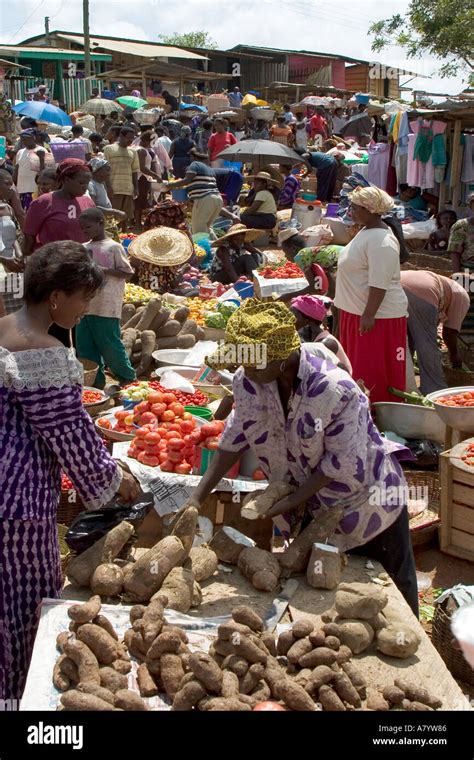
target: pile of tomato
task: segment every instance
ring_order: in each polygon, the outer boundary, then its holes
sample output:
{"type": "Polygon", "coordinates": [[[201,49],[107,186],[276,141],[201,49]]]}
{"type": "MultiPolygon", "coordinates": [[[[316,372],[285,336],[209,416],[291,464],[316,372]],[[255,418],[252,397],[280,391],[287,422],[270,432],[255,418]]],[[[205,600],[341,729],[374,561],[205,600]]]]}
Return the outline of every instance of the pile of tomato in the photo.
{"type": "Polygon", "coordinates": [[[82,404],[93,404],[99,402],[103,400],[103,396],[102,392],[98,391],[88,390],[82,390],[82,404]]]}
{"type": "MultiPolygon", "coordinates": [[[[175,390],[171,391],[163,386],[157,381],[149,381],[148,385],[152,391],[169,394],[171,393],[175,396],[175,400],[186,406],[206,406],[209,402],[208,396],[199,390],[197,390],[192,394],[175,390]]],[[[127,389],[138,385],[138,382],[134,382],[124,387],[127,389]]]]}
{"type": "Polygon", "coordinates": [[[474,407],[474,391],[470,392],[469,391],[465,392],[459,393],[453,395],[449,395],[440,397],[436,399],[436,402],[445,406],[456,407],[474,407]]]}
{"type": "Polygon", "coordinates": [[[64,473],[62,473],[61,478],[61,491],[69,491],[74,490],[74,486],[72,482],[68,476],[64,473]]]}
{"type": "Polygon", "coordinates": [[[276,265],[272,266],[268,265],[257,270],[260,276],[261,276],[265,279],[292,279],[305,277],[303,271],[293,262],[288,261],[282,265],[276,265]]]}
{"type": "Polygon", "coordinates": [[[466,464],[474,467],[474,443],[470,443],[472,444],[468,444],[464,450],[464,454],[461,456],[461,460],[466,464]]]}

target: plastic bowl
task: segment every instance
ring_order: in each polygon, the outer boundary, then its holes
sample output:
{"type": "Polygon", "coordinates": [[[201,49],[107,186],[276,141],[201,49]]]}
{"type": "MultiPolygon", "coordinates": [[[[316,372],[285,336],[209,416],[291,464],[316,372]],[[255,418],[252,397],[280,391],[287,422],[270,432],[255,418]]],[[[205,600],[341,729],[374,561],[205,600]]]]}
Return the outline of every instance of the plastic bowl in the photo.
{"type": "Polygon", "coordinates": [[[158,366],[174,366],[178,365],[190,367],[190,366],[187,362],[187,358],[189,354],[189,349],[186,350],[182,349],[162,349],[153,352],[152,355],[158,366]]]}
{"type": "Polygon", "coordinates": [[[439,399],[449,395],[454,395],[469,392],[474,393],[474,386],[465,386],[463,387],[453,387],[447,388],[428,394],[427,397],[435,406],[435,410],[439,417],[445,424],[453,429],[467,433],[474,434],[474,407],[451,407],[438,403],[439,399]]]}
{"type": "Polygon", "coordinates": [[[185,411],[191,413],[195,417],[205,420],[211,420],[213,416],[213,412],[209,409],[205,407],[189,406],[185,406],[185,411]]]}
{"type": "Polygon", "coordinates": [[[390,431],[406,439],[428,439],[443,444],[445,440],[445,424],[436,413],[434,409],[417,405],[393,402],[375,402],[373,406],[375,411],[377,426],[381,432],[390,431]]]}

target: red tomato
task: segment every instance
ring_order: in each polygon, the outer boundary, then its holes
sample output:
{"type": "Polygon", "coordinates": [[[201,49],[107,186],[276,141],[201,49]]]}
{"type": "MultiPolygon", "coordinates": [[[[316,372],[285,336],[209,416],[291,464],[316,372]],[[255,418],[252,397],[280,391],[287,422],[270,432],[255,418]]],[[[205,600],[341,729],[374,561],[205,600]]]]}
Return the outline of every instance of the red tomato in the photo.
{"type": "Polygon", "coordinates": [[[151,432],[146,435],[145,439],[145,443],[149,445],[152,445],[159,444],[161,440],[161,436],[156,432],[151,432]]]}
{"type": "Polygon", "coordinates": [[[161,465],[164,462],[168,461],[168,456],[167,451],[161,451],[159,455],[159,460],[161,465]]]}
{"type": "Polygon", "coordinates": [[[150,404],[146,401],[142,401],[134,407],[134,413],[140,415],[150,410],[150,404]]]}
{"type": "Polygon", "coordinates": [[[184,454],[180,451],[170,450],[168,452],[168,460],[173,463],[179,464],[179,463],[183,462],[184,458],[184,454]]]}
{"type": "Polygon", "coordinates": [[[136,447],[131,447],[128,449],[127,456],[131,458],[137,459],[138,455],[138,453],[136,447]]]}
{"type": "Polygon", "coordinates": [[[175,394],[170,392],[167,392],[163,394],[163,400],[162,398],[163,403],[164,403],[168,405],[172,404],[176,402],[176,398],[175,394]]]}
{"type": "Polygon", "coordinates": [[[175,413],[171,410],[169,409],[164,412],[163,413],[161,419],[166,422],[170,422],[175,419],[175,413]]]}
{"type": "Polygon", "coordinates": [[[105,418],[99,418],[97,422],[97,424],[101,427],[105,429],[112,429],[112,425],[109,419],[105,418]]]}
{"type": "Polygon", "coordinates": [[[144,439],[150,432],[150,428],[147,426],[143,426],[136,430],[135,435],[138,438],[140,438],[144,439]]]}
{"type": "Polygon", "coordinates": [[[145,451],[147,447],[145,442],[143,438],[136,438],[135,441],[135,447],[138,449],[136,450],[145,451]]]}
{"type": "Polygon", "coordinates": [[[151,391],[148,396],[147,401],[152,405],[160,403],[163,403],[163,393],[162,393],[158,391],[151,391]]]}
{"type": "Polygon", "coordinates": [[[200,427],[202,437],[215,437],[217,433],[216,429],[213,423],[207,423],[203,425],[200,427]]]}
{"type": "Polygon", "coordinates": [[[253,472],[252,476],[253,480],[259,481],[260,480],[264,480],[267,478],[266,477],[262,470],[258,469],[257,469],[253,472]]]}
{"type": "Polygon", "coordinates": [[[192,465],[186,462],[182,462],[182,463],[176,465],[175,470],[176,473],[186,475],[191,473],[192,469],[192,465]]]}
{"type": "Polygon", "coordinates": [[[152,413],[150,412],[146,412],[142,414],[141,413],[140,422],[142,426],[147,424],[156,425],[158,421],[156,416],[152,413]]]}
{"type": "Polygon", "coordinates": [[[175,467],[174,463],[168,460],[163,461],[160,466],[162,471],[167,472],[173,472],[175,467]]]}
{"type": "Polygon", "coordinates": [[[184,414],[185,410],[183,405],[177,402],[173,402],[175,403],[170,404],[169,408],[174,412],[177,417],[182,417],[183,413],[184,414]]]}
{"type": "Polygon", "coordinates": [[[176,432],[178,434],[177,437],[180,437],[181,435],[181,427],[179,423],[175,422],[174,422],[169,425],[169,430],[172,431],[176,432]]]}
{"type": "Polygon", "coordinates": [[[114,415],[117,420],[122,421],[127,417],[129,416],[130,412],[125,410],[122,410],[114,413],[116,414],[114,415]]]}
{"type": "Polygon", "coordinates": [[[182,415],[182,419],[185,420],[190,420],[194,422],[193,417],[191,413],[185,411],[182,415]]]}
{"type": "Polygon", "coordinates": [[[253,709],[253,711],[286,711],[286,708],[280,704],[276,702],[270,701],[265,701],[257,704],[253,709]]]}
{"type": "Polygon", "coordinates": [[[186,444],[185,444],[184,440],[174,437],[176,438],[170,438],[168,441],[168,447],[171,451],[172,450],[180,451],[184,449],[186,444]]]}
{"type": "Polygon", "coordinates": [[[219,441],[217,437],[211,437],[206,440],[205,447],[210,450],[217,450],[219,446],[219,441]]]}
{"type": "Polygon", "coordinates": [[[158,417],[161,418],[161,416],[166,409],[167,408],[165,404],[163,403],[156,403],[151,406],[151,407],[150,411],[158,417]]]}
{"type": "Polygon", "coordinates": [[[154,455],[147,452],[141,452],[138,456],[138,461],[145,465],[153,467],[157,467],[160,463],[158,457],[154,456],[154,455]]]}
{"type": "Polygon", "coordinates": [[[225,422],[222,420],[215,420],[213,423],[214,425],[217,429],[219,434],[223,432],[225,427],[225,422]]]}
{"type": "Polygon", "coordinates": [[[194,428],[194,422],[191,420],[187,420],[181,419],[180,424],[181,432],[186,435],[190,433],[191,433],[194,428]]]}

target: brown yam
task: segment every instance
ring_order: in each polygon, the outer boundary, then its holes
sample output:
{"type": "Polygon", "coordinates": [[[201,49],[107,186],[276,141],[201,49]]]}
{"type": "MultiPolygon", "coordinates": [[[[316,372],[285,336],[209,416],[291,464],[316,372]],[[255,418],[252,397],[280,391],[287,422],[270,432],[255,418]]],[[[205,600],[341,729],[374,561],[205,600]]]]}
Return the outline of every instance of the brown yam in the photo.
{"type": "Polygon", "coordinates": [[[125,325],[135,314],[136,308],[133,304],[123,304],[122,308],[121,317],[121,325],[125,325]]]}
{"type": "Polygon", "coordinates": [[[196,678],[202,683],[208,693],[212,693],[219,694],[221,690],[223,679],[223,673],[215,661],[208,655],[201,652],[191,654],[189,661],[189,665],[196,678]]]}
{"type": "Polygon", "coordinates": [[[204,544],[203,545],[191,548],[188,559],[185,566],[192,570],[195,579],[199,584],[211,577],[217,571],[218,563],[218,559],[216,553],[208,546],[204,544]]]}
{"type": "Polygon", "coordinates": [[[331,590],[337,588],[341,578],[342,566],[342,556],[339,551],[334,547],[324,544],[315,543],[312,549],[306,571],[306,576],[308,584],[314,588],[331,590]]]}
{"type": "Polygon", "coordinates": [[[239,686],[240,688],[239,680],[236,674],[229,670],[224,670],[222,683],[221,692],[222,697],[227,698],[237,696],[239,693],[239,686]]]}
{"type": "Polygon", "coordinates": [[[348,619],[343,621],[339,624],[339,638],[341,643],[349,647],[354,654],[359,654],[367,649],[373,641],[374,636],[374,632],[370,625],[364,620],[352,620],[348,619]]]}
{"type": "Polygon", "coordinates": [[[335,623],[326,623],[322,628],[323,631],[326,636],[335,636],[339,638],[339,634],[340,630],[339,625],[335,623]]]}
{"type": "Polygon", "coordinates": [[[100,678],[100,685],[115,694],[118,690],[127,689],[128,679],[126,675],[119,673],[111,667],[106,666],[101,668],[99,672],[100,678]]]}
{"type": "Polygon", "coordinates": [[[419,702],[413,701],[407,700],[409,699],[404,699],[402,703],[403,708],[408,711],[431,711],[434,709],[427,705],[419,702]]]}
{"type": "Polygon", "coordinates": [[[115,692],[115,707],[128,711],[147,711],[148,709],[146,704],[140,696],[134,692],[125,688],[115,692]]]}
{"type": "Polygon", "coordinates": [[[64,675],[73,683],[79,683],[79,676],[77,667],[73,660],[69,657],[65,656],[61,663],[61,670],[64,675]]]}
{"type": "Polygon", "coordinates": [[[306,654],[311,652],[313,650],[313,646],[308,638],[298,639],[290,648],[287,653],[288,661],[293,664],[298,663],[301,658],[306,654]]]}
{"type": "Polygon", "coordinates": [[[132,328],[136,328],[136,326],[139,322],[142,315],[146,306],[138,306],[134,314],[127,322],[123,324],[122,331],[132,328]]]}
{"type": "Polygon", "coordinates": [[[261,617],[250,607],[246,605],[240,605],[232,610],[232,617],[236,622],[247,626],[253,631],[260,632],[264,630],[264,623],[261,617]]]}
{"type": "Polygon", "coordinates": [[[366,686],[367,686],[365,678],[354,664],[350,662],[347,662],[341,665],[343,671],[347,674],[351,681],[354,687],[355,687],[362,699],[364,699],[366,695],[366,686]]]}
{"type": "Polygon", "coordinates": [[[324,665],[320,665],[313,670],[311,676],[308,680],[305,687],[306,690],[310,695],[317,696],[320,687],[329,683],[332,681],[335,675],[334,671],[329,667],[324,665]]]}
{"type": "Polygon", "coordinates": [[[222,664],[222,670],[229,670],[234,673],[238,678],[242,678],[246,673],[249,668],[249,663],[244,658],[234,654],[226,656],[222,664]]]}
{"type": "Polygon", "coordinates": [[[352,658],[353,652],[348,646],[343,644],[344,645],[340,645],[339,649],[335,652],[336,656],[336,663],[341,664],[346,662],[352,658]]]}
{"type": "Polygon", "coordinates": [[[324,711],[347,711],[343,703],[339,697],[331,687],[327,685],[322,685],[319,690],[318,700],[322,707],[324,711]]]}
{"type": "Polygon", "coordinates": [[[110,666],[120,674],[127,675],[131,670],[131,662],[120,659],[121,660],[115,660],[110,666]]]}
{"type": "Polygon", "coordinates": [[[229,622],[222,624],[218,627],[218,637],[222,640],[226,641],[237,642],[240,636],[252,634],[251,630],[248,626],[238,623],[233,620],[229,621],[229,622]]]}
{"type": "Polygon", "coordinates": [[[215,533],[209,544],[210,548],[216,553],[219,561],[231,564],[237,564],[240,555],[246,547],[249,548],[255,546],[255,542],[240,532],[231,527],[225,526],[215,533]]]}
{"type": "Polygon", "coordinates": [[[198,325],[194,320],[187,320],[182,324],[181,331],[180,335],[189,335],[196,336],[196,332],[198,325]]]}
{"type": "Polygon", "coordinates": [[[114,628],[112,624],[106,616],[99,614],[92,621],[93,624],[98,626],[105,630],[115,641],[118,641],[118,635],[114,628]]]}
{"type": "Polygon", "coordinates": [[[177,654],[180,650],[182,642],[180,636],[173,631],[167,631],[162,633],[155,639],[147,653],[147,662],[152,659],[156,659],[167,653],[177,654]]]}
{"type": "Polygon", "coordinates": [[[189,711],[202,699],[206,696],[206,692],[203,686],[195,679],[184,685],[175,695],[172,707],[172,711],[189,711]]]}
{"type": "Polygon", "coordinates": [[[269,631],[266,631],[261,634],[261,641],[266,647],[270,654],[275,657],[277,656],[276,641],[274,634],[269,631]]]}
{"type": "Polygon", "coordinates": [[[114,706],[104,700],[93,694],[84,693],[77,690],[70,690],[61,695],[60,701],[65,711],[114,711],[114,706]]]}
{"type": "Polygon", "coordinates": [[[265,550],[254,547],[245,549],[239,554],[238,563],[238,568],[242,573],[252,584],[258,590],[270,592],[275,590],[278,584],[280,573],[280,568],[278,560],[272,553],[265,550]]]}
{"type": "Polygon", "coordinates": [[[389,705],[387,701],[380,692],[376,689],[372,687],[368,687],[366,697],[366,705],[368,709],[376,711],[389,711],[389,705]]]}
{"type": "Polygon", "coordinates": [[[140,661],[144,660],[147,652],[147,648],[144,642],[142,634],[131,629],[128,629],[124,635],[124,643],[131,655],[140,661]]]}
{"type": "Polygon", "coordinates": [[[171,312],[163,308],[154,318],[150,325],[148,329],[152,330],[156,334],[165,324],[171,316],[171,312]]]}
{"type": "Polygon", "coordinates": [[[235,653],[243,657],[251,663],[265,663],[269,653],[264,652],[249,636],[240,636],[238,641],[232,642],[235,653]]]}
{"type": "Polygon", "coordinates": [[[161,298],[157,297],[152,297],[148,303],[145,307],[135,328],[139,331],[145,331],[149,330],[154,319],[156,315],[160,312],[161,308],[161,298]]]}
{"type": "Polygon", "coordinates": [[[377,636],[377,649],[386,655],[393,657],[405,659],[413,655],[417,650],[420,643],[420,638],[417,632],[410,626],[404,623],[399,622],[395,623],[391,623],[386,627],[378,631],[377,636]]]}
{"type": "Polygon", "coordinates": [[[67,690],[71,687],[71,681],[67,675],[62,671],[61,666],[64,660],[67,659],[67,656],[63,654],[56,661],[53,670],[53,684],[57,690],[63,692],[67,690]]]}
{"type": "Polygon", "coordinates": [[[181,513],[172,528],[171,535],[180,539],[184,548],[187,557],[191,551],[198,524],[199,511],[194,507],[188,507],[181,513]]]}
{"type": "Polygon", "coordinates": [[[155,348],[156,350],[167,349],[173,349],[177,348],[178,336],[172,337],[167,337],[156,339],[155,348]]]}
{"type": "Polygon", "coordinates": [[[301,619],[294,622],[292,626],[293,635],[298,639],[301,639],[307,637],[312,633],[314,629],[314,624],[310,621],[305,619],[301,619]]]}
{"type": "Polygon", "coordinates": [[[335,651],[338,651],[340,647],[340,639],[335,636],[326,636],[324,644],[325,647],[332,649],[335,651]]]}
{"type": "Polygon", "coordinates": [[[277,641],[277,655],[282,656],[286,656],[289,650],[296,641],[296,638],[290,628],[280,634],[277,641]]]}
{"type": "Polygon", "coordinates": [[[171,653],[164,653],[161,658],[161,664],[160,675],[161,681],[168,696],[173,699],[179,689],[184,673],[183,665],[179,655],[171,653]]]}
{"type": "Polygon", "coordinates": [[[251,711],[251,706],[244,703],[238,698],[227,698],[217,697],[215,698],[207,699],[201,709],[205,711],[251,711]]]}
{"type": "Polygon", "coordinates": [[[152,697],[158,695],[158,689],[152,674],[150,673],[146,664],[143,663],[139,665],[137,673],[137,681],[140,694],[143,697],[152,697]]]}
{"type": "Polygon", "coordinates": [[[309,635],[309,639],[313,646],[313,647],[317,647],[324,646],[325,640],[325,636],[324,632],[320,629],[312,631],[309,635]]]}
{"type": "Polygon", "coordinates": [[[388,599],[387,595],[384,589],[369,583],[352,582],[350,583],[340,583],[335,598],[335,609],[342,618],[361,619],[368,620],[377,615],[386,606],[388,599]]]}
{"type": "Polygon", "coordinates": [[[128,599],[139,602],[147,601],[160,589],[163,582],[166,577],[174,567],[182,564],[186,556],[182,542],[175,536],[167,536],[156,544],[136,561],[130,569],[125,572],[124,581],[124,589],[128,599]]]}
{"type": "Polygon", "coordinates": [[[399,688],[395,685],[390,686],[386,686],[383,690],[382,694],[384,699],[392,705],[398,705],[402,704],[403,700],[405,699],[405,695],[404,691],[399,688]]]}
{"type": "Polygon", "coordinates": [[[193,347],[196,343],[196,337],[193,335],[180,333],[177,337],[176,344],[177,349],[189,349],[193,347]]]}
{"type": "Polygon", "coordinates": [[[94,595],[86,602],[82,604],[75,604],[70,606],[67,611],[70,618],[74,623],[82,624],[89,622],[98,615],[101,607],[101,601],[100,596],[94,595]]]}
{"type": "Polygon", "coordinates": [[[57,649],[61,652],[63,652],[64,646],[65,643],[71,639],[71,635],[69,631],[64,631],[60,633],[59,633],[56,639],[56,645],[57,649]]]}
{"type": "Polygon", "coordinates": [[[99,626],[90,623],[86,623],[80,627],[77,633],[77,638],[89,647],[96,657],[100,664],[108,665],[118,658],[118,650],[117,643],[108,632],[99,626]]]}
{"type": "Polygon", "coordinates": [[[329,666],[336,662],[336,653],[332,650],[325,647],[319,647],[301,656],[298,661],[300,666],[304,668],[314,668],[320,665],[325,665],[329,666]]]}
{"type": "Polygon", "coordinates": [[[64,653],[74,661],[78,669],[79,682],[100,684],[99,665],[97,658],[87,645],[81,641],[77,640],[68,640],[64,645],[64,653]]]}
{"type": "Polygon", "coordinates": [[[144,605],[138,604],[132,606],[130,610],[130,623],[133,624],[135,620],[141,619],[148,608],[144,605]]]}
{"type": "Polygon", "coordinates": [[[347,674],[343,672],[335,673],[333,680],[333,687],[343,702],[348,703],[357,708],[361,706],[361,699],[359,694],[353,685],[347,674]]]}
{"type": "Polygon", "coordinates": [[[194,593],[194,578],[192,572],[181,567],[174,567],[166,577],[161,588],[167,595],[169,599],[168,607],[183,613],[187,613],[191,607],[194,593]]]}
{"type": "Polygon", "coordinates": [[[278,698],[282,700],[286,706],[295,711],[315,711],[316,707],[312,699],[302,686],[295,682],[287,678],[286,678],[277,683],[277,692],[278,698]]]}
{"type": "Polygon", "coordinates": [[[152,354],[155,349],[155,343],[156,339],[154,331],[149,330],[144,330],[141,335],[141,339],[142,343],[140,364],[136,367],[136,373],[138,377],[146,374],[149,370],[153,359],[152,354]]]}
{"type": "Polygon", "coordinates": [[[134,534],[134,528],[132,524],[125,521],[122,521],[97,542],[69,562],[67,570],[67,576],[74,583],[80,586],[89,586],[92,575],[97,567],[102,564],[114,560],[120,553],[124,547],[134,534]]]}
{"type": "Polygon", "coordinates": [[[173,319],[179,322],[182,327],[187,320],[190,313],[190,309],[186,306],[182,306],[175,311],[173,315],[173,319]]]}
{"type": "Polygon", "coordinates": [[[128,357],[130,358],[132,355],[135,342],[137,340],[138,334],[136,328],[128,327],[123,330],[121,335],[123,344],[128,357]]]}
{"type": "Polygon", "coordinates": [[[395,685],[399,690],[403,691],[407,699],[413,702],[419,702],[427,705],[435,709],[442,707],[442,701],[428,692],[426,688],[419,686],[402,678],[397,678],[395,681],[395,685]]]}
{"type": "Polygon", "coordinates": [[[93,573],[90,584],[91,590],[94,594],[106,597],[118,596],[121,592],[123,588],[123,572],[118,566],[112,563],[106,563],[98,566],[93,573]]]}
{"type": "Polygon", "coordinates": [[[305,572],[311,552],[314,543],[325,543],[334,533],[343,515],[343,506],[333,506],[328,510],[323,512],[306,527],[295,539],[287,550],[279,555],[278,558],[282,570],[282,574],[285,578],[294,573],[301,573],[305,572]]]}
{"type": "Polygon", "coordinates": [[[85,694],[91,694],[99,698],[113,706],[115,701],[114,694],[109,690],[95,684],[87,683],[79,683],[76,688],[79,691],[85,694]]]}
{"type": "Polygon", "coordinates": [[[180,331],[182,327],[181,323],[174,319],[169,319],[156,333],[156,337],[160,339],[160,338],[177,336],[180,331]]]}

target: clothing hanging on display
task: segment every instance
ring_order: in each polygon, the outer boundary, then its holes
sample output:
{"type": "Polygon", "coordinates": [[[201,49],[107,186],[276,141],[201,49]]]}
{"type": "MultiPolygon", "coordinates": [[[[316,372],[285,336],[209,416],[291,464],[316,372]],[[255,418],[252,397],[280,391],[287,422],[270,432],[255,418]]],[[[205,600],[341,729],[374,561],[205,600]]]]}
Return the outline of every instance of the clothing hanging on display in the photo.
{"type": "Polygon", "coordinates": [[[433,189],[435,182],[435,174],[433,160],[433,140],[435,135],[444,134],[446,127],[446,123],[439,121],[432,121],[427,125],[421,120],[410,122],[412,133],[408,135],[407,183],[413,187],[418,187],[422,189],[433,189]],[[426,136],[428,130],[432,132],[433,138],[430,142],[428,134],[429,150],[430,155],[427,161],[422,161],[415,156],[415,147],[417,142],[420,126],[422,127],[424,136],[418,145],[417,151],[418,155],[426,156],[428,152],[426,136]]]}
{"type": "Polygon", "coordinates": [[[463,133],[464,151],[461,173],[461,183],[474,183],[474,134],[463,133]]]}
{"type": "Polygon", "coordinates": [[[419,117],[418,122],[417,136],[415,141],[413,154],[414,158],[424,163],[427,163],[432,155],[433,133],[431,122],[426,123],[419,117]]]}
{"type": "Polygon", "coordinates": [[[368,146],[368,171],[367,178],[370,183],[383,190],[386,190],[388,172],[390,157],[390,146],[386,143],[376,143],[368,146]]]}

